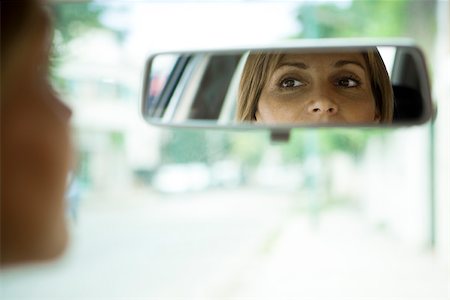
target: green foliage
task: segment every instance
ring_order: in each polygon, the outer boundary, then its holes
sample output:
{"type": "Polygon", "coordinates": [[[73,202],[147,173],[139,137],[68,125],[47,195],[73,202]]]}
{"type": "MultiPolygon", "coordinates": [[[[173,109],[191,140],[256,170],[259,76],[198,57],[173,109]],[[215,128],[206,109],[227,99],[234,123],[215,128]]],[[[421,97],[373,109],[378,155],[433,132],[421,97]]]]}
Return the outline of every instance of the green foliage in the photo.
{"type": "Polygon", "coordinates": [[[339,6],[339,2],[334,2],[318,5],[315,3],[308,4],[300,8],[298,17],[303,29],[299,36],[306,38],[343,37],[361,37],[380,36],[389,37],[403,35],[405,31],[408,15],[405,13],[409,4],[409,0],[390,0],[388,1],[353,1],[350,6],[346,7],[339,6]]]}
{"type": "Polygon", "coordinates": [[[98,4],[86,2],[84,3],[65,3],[59,4],[55,3],[49,6],[53,17],[54,27],[54,36],[50,75],[52,81],[56,89],[60,92],[67,90],[66,82],[64,79],[57,76],[56,71],[66,58],[66,46],[73,40],[94,29],[107,29],[102,24],[100,19],[106,8],[98,4]]]}
{"type": "Polygon", "coordinates": [[[369,1],[356,0],[346,5],[337,1],[331,1],[320,4],[316,2],[310,2],[300,6],[297,17],[301,30],[294,38],[325,38],[348,37],[409,37],[416,40],[428,55],[432,55],[432,51],[431,47],[436,28],[435,20],[436,6],[436,0],[427,0],[423,1],[413,0],[389,0],[369,1]]]}
{"type": "Polygon", "coordinates": [[[162,163],[177,163],[200,162],[209,164],[226,159],[235,159],[242,162],[247,166],[252,167],[258,165],[269,142],[268,135],[266,132],[245,132],[231,133],[227,131],[184,129],[176,129],[178,130],[163,131],[164,137],[161,144],[162,163]]]}
{"type": "Polygon", "coordinates": [[[124,133],[119,131],[114,131],[110,133],[110,136],[111,144],[114,148],[118,149],[122,149],[124,147],[125,141],[124,133]]]}
{"type": "Polygon", "coordinates": [[[376,135],[384,134],[384,132],[379,130],[349,129],[336,129],[332,130],[322,130],[318,132],[320,143],[320,152],[325,155],[329,155],[336,151],[346,152],[354,158],[357,159],[363,154],[368,140],[376,135]]]}
{"type": "Polygon", "coordinates": [[[385,131],[374,129],[361,129],[357,128],[351,129],[333,129],[324,128],[320,129],[293,130],[289,143],[282,145],[281,151],[286,162],[290,162],[303,161],[309,154],[316,154],[327,157],[336,151],[345,152],[357,160],[364,152],[367,142],[371,137],[376,136],[383,135],[385,131]]]}
{"type": "Polygon", "coordinates": [[[252,167],[258,165],[260,162],[264,153],[264,149],[266,148],[269,143],[268,134],[265,132],[245,132],[241,133],[236,133],[231,136],[230,147],[230,154],[235,157],[243,161],[252,167]]]}
{"type": "Polygon", "coordinates": [[[199,162],[207,161],[207,141],[204,131],[178,129],[180,130],[172,130],[167,132],[161,145],[162,162],[167,163],[176,163],[199,162]]]}
{"type": "MultiPolygon", "coordinates": [[[[265,151],[271,144],[268,132],[242,132],[232,133],[220,131],[213,131],[177,129],[164,132],[164,137],[161,147],[162,163],[177,163],[200,162],[210,164],[221,159],[235,159],[242,162],[245,166],[251,168],[257,166],[263,158],[265,151]]],[[[337,151],[345,152],[357,160],[364,152],[367,140],[376,135],[383,135],[385,131],[374,129],[325,129],[318,129],[292,130],[290,141],[279,145],[284,162],[288,163],[304,161],[311,154],[320,155],[326,157],[337,151]]]]}
{"type": "Polygon", "coordinates": [[[86,2],[87,3],[65,3],[62,5],[54,4],[51,8],[54,18],[54,23],[56,34],[60,40],[59,43],[66,43],[86,32],[96,28],[105,28],[100,21],[100,17],[103,12],[106,9],[98,4],[86,2]]]}
{"type": "MultiPolygon", "coordinates": [[[[288,163],[292,162],[301,161],[307,156],[309,151],[316,146],[310,139],[311,136],[304,130],[292,130],[289,142],[281,146],[281,150],[284,160],[288,163]]],[[[310,131],[313,135],[315,131],[310,131]]]]}
{"type": "Polygon", "coordinates": [[[178,130],[163,131],[164,137],[161,146],[162,163],[177,163],[200,162],[208,164],[224,158],[231,148],[231,145],[227,134],[223,132],[191,129],[176,129],[178,130]]]}

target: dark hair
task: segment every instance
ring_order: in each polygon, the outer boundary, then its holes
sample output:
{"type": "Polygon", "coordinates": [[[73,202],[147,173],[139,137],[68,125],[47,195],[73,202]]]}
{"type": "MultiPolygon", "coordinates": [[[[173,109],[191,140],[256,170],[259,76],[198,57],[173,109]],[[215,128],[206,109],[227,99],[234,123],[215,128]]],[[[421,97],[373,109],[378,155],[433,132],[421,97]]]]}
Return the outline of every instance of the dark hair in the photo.
{"type": "Polygon", "coordinates": [[[32,0],[1,0],[1,16],[0,20],[1,24],[0,31],[1,29],[0,40],[0,55],[2,72],[5,63],[9,55],[10,49],[17,39],[17,38],[21,36],[26,27],[26,23],[29,19],[33,11],[33,7],[37,6],[36,2],[32,0]]]}

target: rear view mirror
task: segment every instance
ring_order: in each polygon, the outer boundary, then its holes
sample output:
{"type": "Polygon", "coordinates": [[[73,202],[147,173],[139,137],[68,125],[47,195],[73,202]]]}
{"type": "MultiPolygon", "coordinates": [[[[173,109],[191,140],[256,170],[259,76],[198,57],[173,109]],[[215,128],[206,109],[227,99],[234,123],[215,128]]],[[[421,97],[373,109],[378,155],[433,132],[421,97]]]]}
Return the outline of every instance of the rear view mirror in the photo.
{"type": "Polygon", "coordinates": [[[230,49],[161,53],[150,56],[146,67],[142,103],[142,114],[150,124],[190,127],[283,128],[314,126],[375,126],[420,124],[430,120],[432,113],[431,96],[427,70],[423,54],[420,49],[408,42],[386,43],[366,43],[344,40],[299,41],[292,44],[268,48],[242,49],[230,49]]]}

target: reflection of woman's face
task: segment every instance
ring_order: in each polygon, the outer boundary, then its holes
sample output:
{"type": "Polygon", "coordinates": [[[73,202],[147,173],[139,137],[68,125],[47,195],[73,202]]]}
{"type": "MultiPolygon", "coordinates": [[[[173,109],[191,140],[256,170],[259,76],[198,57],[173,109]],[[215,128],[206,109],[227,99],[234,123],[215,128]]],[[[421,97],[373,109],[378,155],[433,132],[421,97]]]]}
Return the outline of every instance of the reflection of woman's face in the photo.
{"type": "Polygon", "coordinates": [[[272,123],[371,123],[379,121],[380,116],[377,111],[366,64],[362,54],[358,53],[325,53],[320,54],[290,54],[284,55],[272,75],[268,77],[259,99],[256,114],[257,122],[272,123]]]}

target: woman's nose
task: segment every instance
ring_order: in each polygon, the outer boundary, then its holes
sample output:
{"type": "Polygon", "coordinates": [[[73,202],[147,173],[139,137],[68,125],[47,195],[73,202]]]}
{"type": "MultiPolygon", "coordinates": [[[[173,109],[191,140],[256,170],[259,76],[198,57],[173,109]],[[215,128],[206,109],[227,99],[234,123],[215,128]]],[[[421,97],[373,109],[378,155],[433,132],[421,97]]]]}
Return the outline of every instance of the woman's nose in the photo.
{"type": "Polygon", "coordinates": [[[327,99],[320,99],[311,102],[308,107],[308,113],[319,116],[325,115],[329,116],[337,114],[338,110],[338,106],[332,101],[327,99]]]}

